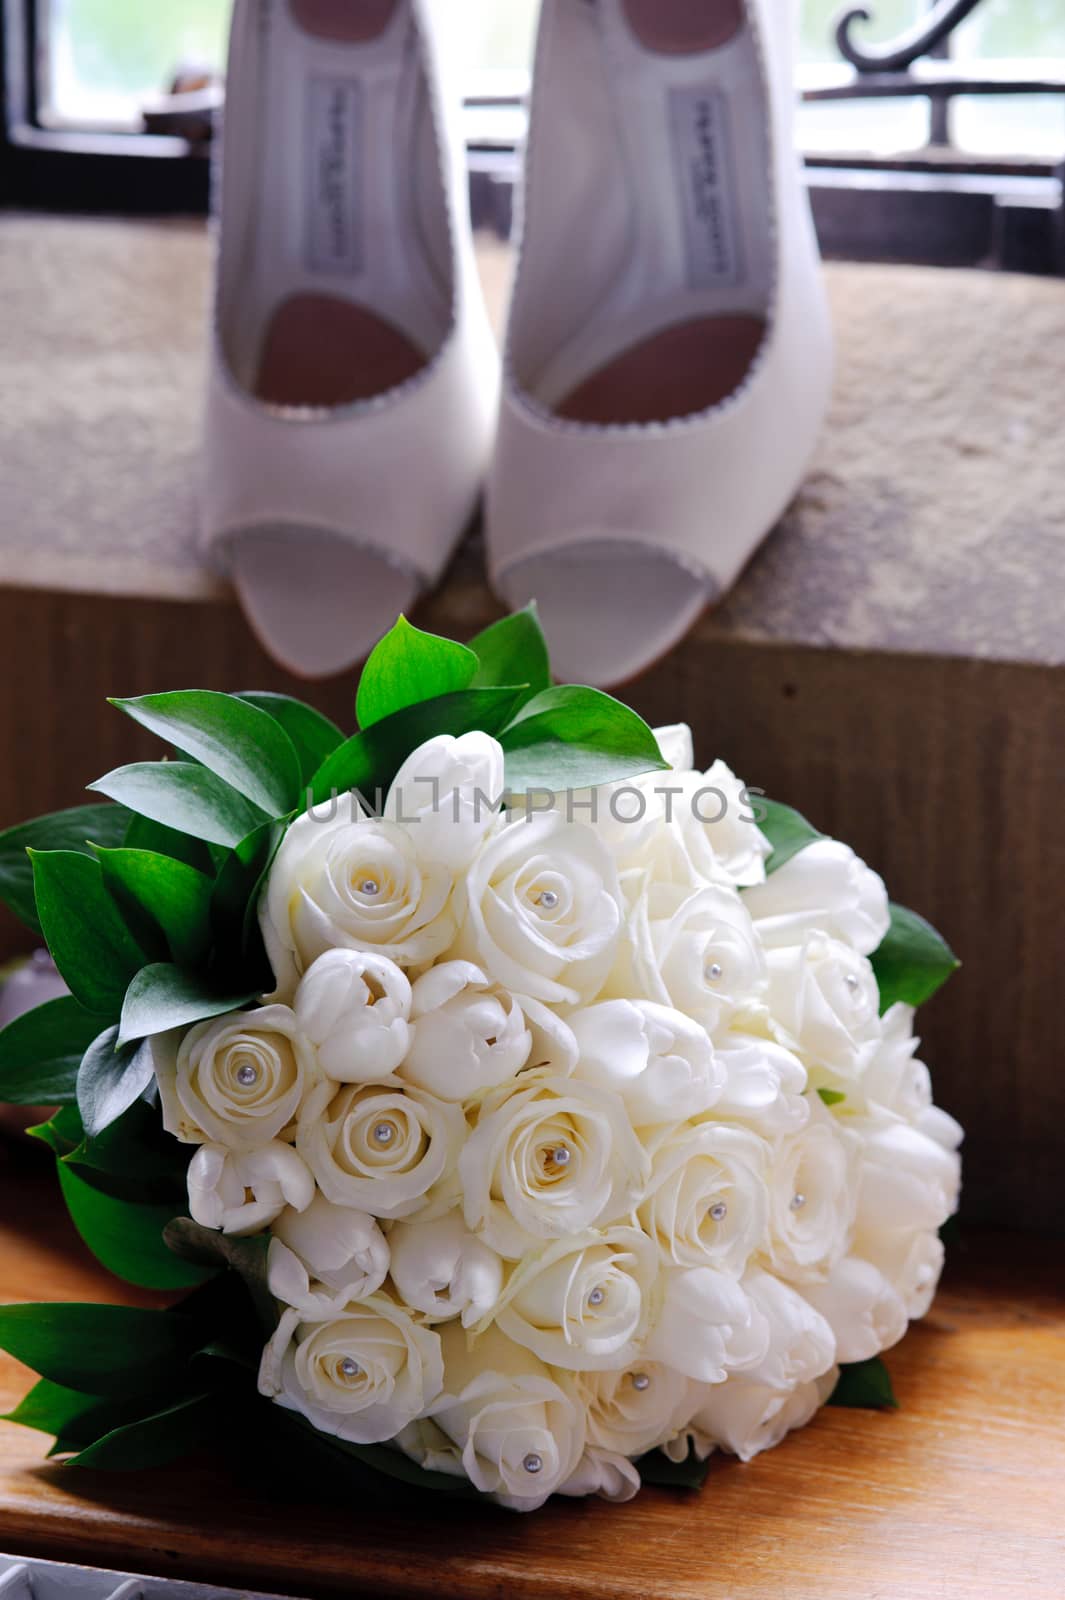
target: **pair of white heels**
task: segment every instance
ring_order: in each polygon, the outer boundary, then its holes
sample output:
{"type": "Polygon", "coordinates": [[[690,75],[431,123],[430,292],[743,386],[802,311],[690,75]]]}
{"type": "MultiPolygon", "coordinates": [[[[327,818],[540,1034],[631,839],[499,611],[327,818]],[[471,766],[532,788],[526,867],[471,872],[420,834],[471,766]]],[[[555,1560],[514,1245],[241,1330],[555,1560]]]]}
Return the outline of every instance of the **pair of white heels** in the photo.
{"type": "Polygon", "coordinates": [[[443,71],[447,0],[236,0],[227,84],[214,353],[207,418],[206,548],[230,572],[252,625],[277,659],[302,676],[328,676],[359,661],[387,625],[439,579],[485,488],[489,577],[512,608],[536,598],[558,669],[568,680],[610,685],[637,673],[677,643],[706,605],[724,593],[797,489],[818,434],[830,387],[831,336],[816,243],[793,146],[793,0],[543,0],[530,118],[517,264],[502,371],[479,286],[469,225],[464,151],[443,71]]]}

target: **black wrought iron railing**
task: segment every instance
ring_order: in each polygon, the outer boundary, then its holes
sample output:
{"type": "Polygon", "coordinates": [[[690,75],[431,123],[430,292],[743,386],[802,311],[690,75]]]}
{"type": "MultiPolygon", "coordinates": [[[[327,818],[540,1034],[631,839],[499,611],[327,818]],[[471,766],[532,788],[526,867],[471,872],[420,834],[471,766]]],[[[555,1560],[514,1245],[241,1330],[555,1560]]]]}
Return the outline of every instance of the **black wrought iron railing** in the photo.
{"type": "MultiPolygon", "coordinates": [[[[996,70],[995,63],[956,63],[952,58],[956,32],[987,0],[933,0],[927,15],[888,43],[872,44],[862,37],[876,12],[865,5],[850,5],[839,15],[833,30],[840,59],[854,70],[847,80],[806,87],[803,98],[810,102],[866,99],[925,98],[929,111],[925,156],[942,170],[945,156],[957,155],[960,170],[1001,172],[1010,169],[1031,174],[1054,172],[1053,161],[1021,158],[1004,150],[998,157],[977,159],[958,151],[953,138],[951,111],[958,97],[1049,96],[1060,99],[1062,148],[1065,155],[1065,62],[1054,72],[1042,72],[1038,63],[1006,64],[1006,70],[996,70]]],[[[869,165],[913,167],[914,155],[888,159],[864,158],[869,165]]]]}

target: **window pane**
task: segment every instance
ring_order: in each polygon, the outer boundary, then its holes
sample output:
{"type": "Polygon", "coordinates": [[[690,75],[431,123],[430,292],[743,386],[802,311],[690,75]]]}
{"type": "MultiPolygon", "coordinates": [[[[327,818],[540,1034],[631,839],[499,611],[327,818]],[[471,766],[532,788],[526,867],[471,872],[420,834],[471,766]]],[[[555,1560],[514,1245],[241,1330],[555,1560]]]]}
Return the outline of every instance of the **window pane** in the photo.
{"type": "Polygon", "coordinates": [[[955,54],[959,57],[996,58],[1055,58],[1065,61],[1065,0],[1027,0],[1023,5],[1014,0],[983,0],[973,15],[957,30],[955,54]]]}
{"type": "Polygon", "coordinates": [[[226,0],[82,0],[47,0],[46,28],[51,78],[44,97],[46,115],[67,122],[138,126],[140,101],[163,91],[178,68],[187,64],[218,70],[223,63],[229,8],[226,0]]]}
{"type": "MultiPolygon", "coordinates": [[[[1038,61],[1046,74],[1065,77],[1065,0],[1029,0],[1023,7],[1014,0],[985,0],[956,34],[955,55],[961,61],[986,64],[987,71],[1022,76],[1038,61]]],[[[954,135],[959,146],[973,154],[988,156],[1023,156],[1059,159],[1065,154],[1065,97],[1022,96],[1005,98],[968,97],[957,100],[954,110],[954,135]]]]}
{"type": "MultiPolygon", "coordinates": [[[[74,123],[138,127],[141,101],[164,90],[177,68],[190,65],[219,70],[223,64],[229,0],[41,0],[46,69],[42,98],[45,118],[74,123]]],[[[1065,74],[1065,0],[984,0],[952,41],[958,60],[985,60],[998,70],[1032,71],[1035,63],[1065,74]]],[[[485,75],[504,74],[499,86],[511,89],[530,65],[539,0],[430,0],[455,29],[456,51],[472,91],[485,87],[485,75]]],[[[894,153],[923,145],[928,127],[926,104],[919,100],[808,104],[800,110],[800,141],[807,151],[894,153]]],[[[963,147],[980,154],[1060,156],[1065,149],[1065,105],[1050,98],[960,101],[955,110],[956,138],[963,147]]],[[[802,0],[800,75],[804,83],[850,73],[838,60],[833,25],[842,0],[802,0]]],[[[855,29],[855,39],[873,45],[895,37],[927,11],[928,0],[869,0],[872,21],[855,29]]]]}

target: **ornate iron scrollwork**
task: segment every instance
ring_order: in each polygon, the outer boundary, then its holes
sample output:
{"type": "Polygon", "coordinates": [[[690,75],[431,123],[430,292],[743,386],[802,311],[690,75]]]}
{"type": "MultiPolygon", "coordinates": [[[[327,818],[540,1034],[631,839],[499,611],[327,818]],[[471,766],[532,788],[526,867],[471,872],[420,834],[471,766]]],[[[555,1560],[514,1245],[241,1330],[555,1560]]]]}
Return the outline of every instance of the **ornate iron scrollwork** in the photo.
{"type": "Polygon", "coordinates": [[[872,21],[872,14],[866,6],[852,7],[842,14],[836,25],[835,36],[838,48],[843,57],[860,73],[904,71],[920,58],[936,50],[976,8],[981,0],[938,0],[928,15],[896,40],[883,46],[863,48],[852,39],[854,24],[872,21]]]}

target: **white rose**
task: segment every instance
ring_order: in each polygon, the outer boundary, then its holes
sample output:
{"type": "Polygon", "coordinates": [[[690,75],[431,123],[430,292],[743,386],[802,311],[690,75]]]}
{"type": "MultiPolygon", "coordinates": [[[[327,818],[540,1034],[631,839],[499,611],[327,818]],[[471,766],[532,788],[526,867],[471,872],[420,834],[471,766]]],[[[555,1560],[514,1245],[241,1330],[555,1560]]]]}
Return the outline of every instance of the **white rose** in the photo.
{"type": "MultiPolygon", "coordinates": [[[[939,1145],[945,1152],[957,1152],[964,1139],[964,1130],[954,1117],[941,1107],[930,1105],[919,1113],[914,1120],[914,1125],[918,1131],[939,1145]]],[[[960,1167],[956,1167],[956,1171],[960,1177],[960,1167]]]]}
{"type": "Polygon", "coordinates": [[[317,1075],[307,1040],[302,1037],[293,1012],[286,1006],[272,1005],[252,1011],[233,1013],[194,1026],[183,1035],[177,1030],[153,1037],[151,1044],[166,1130],[185,1143],[218,1143],[235,1150],[250,1151],[289,1133],[305,1096],[317,1075]]]}
{"type": "Polygon", "coordinates": [[[720,1383],[731,1373],[756,1367],[769,1353],[769,1328],[766,1318],[736,1279],[709,1266],[670,1271],[666,1276],[664,1299],[658,1319],[644,1346],[646,1358],[664,1363],[697,1382],[720,1383]]]}
{"type": "Polygon", "coordinates": [[[431,1417],[417,1419],[401,1431],[391,1443],[425,1471],[442,1473],[467,1481],[459,1449],[431,1417]]]}
{"type": "Polygon", "coordinates": [[[317,1048],[319,1064],[327,1077],[340,1082],[375,1082],[392,1074],[408,1052],[411,985],[394,962],[373,952],[339,949],[326,952],[312,964],[297,988],[294,1007],[297,1020],[304,1033],[317,1048]]]}
{"type": "Polygon", "coordinates": [[[326,1081],[306,1100],[297,1129],[297,1146],[325,1196],[336,1205],[349,1206],[389,1219],[408,1216],[423,1208],[427,1194],[443,1179],[452,1177],[466,1126],[460,1108],[440,1101],[416,1088],[363,1085],[338,1086],[326,1081]]]}
{"type": "Polygon", "coordinates": [[[710,1266],[739,1276],[753,1253],[764,1246],[767,1223],[767,1146],[758,1136],[743,1128],[710,1122],[694,1127],[683,1125],[662,1134],[650,1145],[651,1173],[638,1214],[642,1226],[668,1263],[684,1267],[710,1266]]]}
{"type": "Polygon", "coordinates": [[[689,772],[693,770],[695,765],[694,746],[692,731],[689,725],[684,722],[655,728],[653,732],[663,758],[674,771],[689,772]]]}
{"type": "Polygon", "coordinates": [[[781,1140],[775,1147],[769,1169],[770,1233],[766,1255],[773,1269],[788,1280],[802,1282],[823,1279],[847,1251],[854,1222],[859,1189],[860,1142],[854,1134],[838,1125],[817,1099],[811,1098],[811,1118],[802,1130],[781,1140]]]}
{"type": "Polygon", "coordinates": [[[455,953],[474,961],[493,979],[510,990],[550,1004],[574,1004],[595,998],[610,968],[622,921],[621,895],[613,860],[595,832],[552,812],[528,821],[515,819],[488,840],[466,874],[467,912],[455,953]]]}
{"type": "Polygon", "coordinates": [[[617,996],[639,995],[677,1009],[702,1024],[713,1038],[743,1007],[752,1007],[761,999],[766,987],[765,961],[746,910],[736,892],[719,886],[690,890],[678,885],[655,884],[632,906],[627,941],[608,983],[607,994],[617,996]]]}
{"type": "Polygon", "coordinates": [[[272,1344],[284,1344],[279,1356],[268,1347],[259,1386],[282,1406],[305,1416],[318,1431],[361,1445],[391,1440],[416,1418],[429,1411],[443,1388],[443,1364],[439,1337],[381,1292],[348,1307],[344,1313],[327,1322],[301,1323],[291,1332],[285,1318],[272,1344]],[[273,1395],[273,1372],[280,1366],[280,1391],[273,1395]]]}
{"type": "Polygon", "coordinates": [[[788,1391],[817,1379],[834,1366],[836,1355],[835,1337],[827,1321],[799,1292],[770,1274],[756,1268],[751,1270],[743,1280],[745,1289],[766,1319],[769,1329],[769,1349],[764,1359],[745,1376],[745,1381],[780,1390],[788,1391]]]}
{"type": "Polygon", "coordinates": [[[529,1070],[536,1069],[546,1070],[554,1077],[568,1077],[575,1069],[579,1053],[576,1038],[568,1023],[555,1010],[525,994],[514,996],[522,1010],[531,1039],[531,1047],[526,1066],[529,1070]]]}
{"type": "Polygon", "coordinates": [[[807,933],[817,929],[868,957],[881,945],[890,925],[889,901],[883,880],[855,855],[849,845],[823,838],[804,847],[760,885],[748,889],[743,897],[765,946],[799,945],[807,933]]]}
{"type": "Polygon", "coordinates": [[[506,1258],[517,1259],[535,1242],[565,1236],[594,1225],[614,1222],[633,1207],[646,1176],[647,1160],[617,1096],[575,1079],[560,1079],[538,1072],[527,1072],[513,1083],[491,1093],[481,1105],[478,1121],[458,1159],[467,1225],[506,1258]]]}
{"type": "Polygon", "coordinates": [[[705,773],[678,774],[669,782],[682,791],[670,797],[670,812],[694,872],[705,881],[740,887],[762,884],[765,878],[765,861],[773,849],[756,823],[752,803],[745,785],[720,758],[705,773]]]}
{"type": "MultiPolygon", "coordinates": [[[[418,858],[410,831],[394,823],[361,815],[351,822],[342,813],[328,820],[309,812],[293,821],[281,844],[260,903],[260,923],[277,984],[277,998],[290,998],[300,977],[327,949],[373,950],[405,967],[433,961],[454,938],[453,875],[444,865],[418,858]]],[[[348,801],[337,802],[342,812],[348,801]]]]}
{"type": "Polygon", "coordinates": [[[575,1472],[556,1492],[566,1496],[583,1497],[593,1495],[613,1503],[624,1503],[634,1498],[642,1486],[639,1473],[634,1465],[623,1456],[594,1449],[587,1449],[575,1472]]]}
{"type": "Polygon", "coordinates": [[[934,1232],[957,1210],[960,1184],[960,1162],[956,1154],[919,1130],[900,1121],[891,1120],[863,1127],[864,1145],[857,1215],[858,1232],[873,1235],[888,1222],[895,1229],[923,1229],[934,1232]]]}
{"type": "Polygon", "coordinates": [[[385,819],[410,826],[413,846],[422,860],[443,865],[456,874],[465,869],[497,817],[504,790],[504,753],[498,742],[486,733],[475,731],[460,736],[438,735],[420,746],[403,763],[392,784],[384,808],[385,819]]]}
{"type": "Polygon", "coordinates": [[[589,1445],[600,1451],[635,1458],[672,1440],[692,1413],[692,1386],[688,1379],[670,1367],[641,1359],[623,1370],[578,1373],[572,1381],[586,1411],[589,1445]]]}
{"type": "Polygon", "coordinates": [[[203,1226],[237,1236],[257,1233],[274,1222],[287,1205],[301,1212],[310,1205],[314,1196],[314,1180],[300,1157],[291,1147],[275,1140],[252,1151],[234,1151],[221,1144],[203,1144],[192,1158],[187,1175],[189,1205],[192,1218],[203,1226]]]}
{"type": "MultiPolygon", "coordinates": [[[[882,1039],[863,1073],[860,1086],[860,1101],[867,1106],[882,1108],[912,1122],[932,1104],[932,1090],[928,1067],[914,1057],[920,1041],[913,1034],[914,1009],[900,1002],[890,1007],[882,1019],[882,1039]]],[[[859,1096],[852,1093],[848,1098],[852,1106],[859,1096]]]]}
{"type": "Polygon", "coordinates": [[[492,1313],[498,1303],[503,1286],[503,1264],[498,1255],[468,1231],[460,1212],[454,1211],[433,1220],[395,1223],[389,1234],[392,1279],[404,1303],[433,1319],[442,1320],[460,1316],[464,1327],[472,1327],[492,1313]]]}
{"type": "Polygon", "coordinates": [[[817,930],[805,935],[801,945],[768,950],[770,1012],[780,1041],[805,1057],[815,1085],[841,1083],[844,1091],[860,1076],[876,1052],[882,1037],[877,983],[868,959],[817,930]]]}
{"type": "Polygon", "coordinates": [[[495,1314],[495,1321],[505,1335],[557,1368],[587,1371],[624,1367],[634,1358],[652,1308],[652,1297],[659,1270],[656,1249],[643,1233],[633,1228],[617,1227],[599,1233],[591,1231],[555,1241],[537,1256],[527,1256],[515,1267],[495,1314]]]}
{"type": "Polygon", "coordinates": [[[375,1220],[366,1213],[333,1204],[319,1193],[304,1211],[287,1210],[274,1222],[268,1260],[269,1287],[276,1298],[302,1311],[308,1320],[338,1313],[347,1303],[373,1295],[382,1285],[389,1270],[389,1246],[375,1220]]]}
{"type": "Polygon", "coordinates": [[[774,1389],[742,1375],[729,1378],[727,1382],[706,1388],[703,1402],[694,1420],[695,1428],[722,1448],[746,1463],[763,1450],[777,1446],[789,1432],[805,1426],[830,1396],[838,1380],[838,1368],[833,1367],[823,1376],[789,1390],[774,1389]]]}
{"type": "Polygon", "coordinates": [[[717,1059],[724,1072],[724,1085],[714,1108],[716,1118],[733,1118],[747,1124],[755,1131],[769,1138],[796,1131],[805,1125],[810,1115],[810,1104],[804,1092],[807,1085],[806,1069],[794,1054],[773,1041],[751,1034],[727,1032],[720,1037],[716,1050],[717,1059]]]}
{"type": "Polygon", "coordinates": [[[465,1332],[455,1322],[442,1327],[440,1334],[444,1352],[446,1393],[433,1409],[433,1420],[461,1451],[465,1472],[475,1487],[513,1510],[535,1510],[575,1474],[585,1450],[585,1419],[583,1410],[531,1352],[505,1338],[497,1329],[490,1329],[470,1346],[465,1332]]]}
{"type": "Polygon", "coordinates": [[[647,1001],[611,1000],[576,1011],[567,1018],[580,1051],[575,1076],[621,1095],[635,1128],[684,1119],[707,1111],[718,1097],[725,1076],[704,1028],[678,1011],[647,1001]]]}
{"type": "Polygon", "coordinates": [[[445,1100],[466,1101],[516,1076],[528,1060],[533,1041],[521,1009],[513,996],[492,986],[481,969],[462,961],[449,961],[428,970],[414,984],[410,1046],[402,1071],[402,1078],[445,1100]]]}
{"type": "Polygon", "coordinates": [[[803,1284],[802,1294],[827,1321],[836,1339],[837,1360],[842,1363],[853,1363],[869,1359],[898,1342],[905,1332],[908,1318],[902,1299],[879,1270],[869,1262],[852,1255],[836,1264],[825,1283],[803,1284]]]}
{"type": "Polygon", "coordinates": [[[937,1232],[884,1229],[875,1233],[864,1233],[857,1242],[861,1255],[879,1270],[902,1300],[910,1321],[923,1317],[930,1308],[944,1264],[945,1248],[937,1232]]]}

